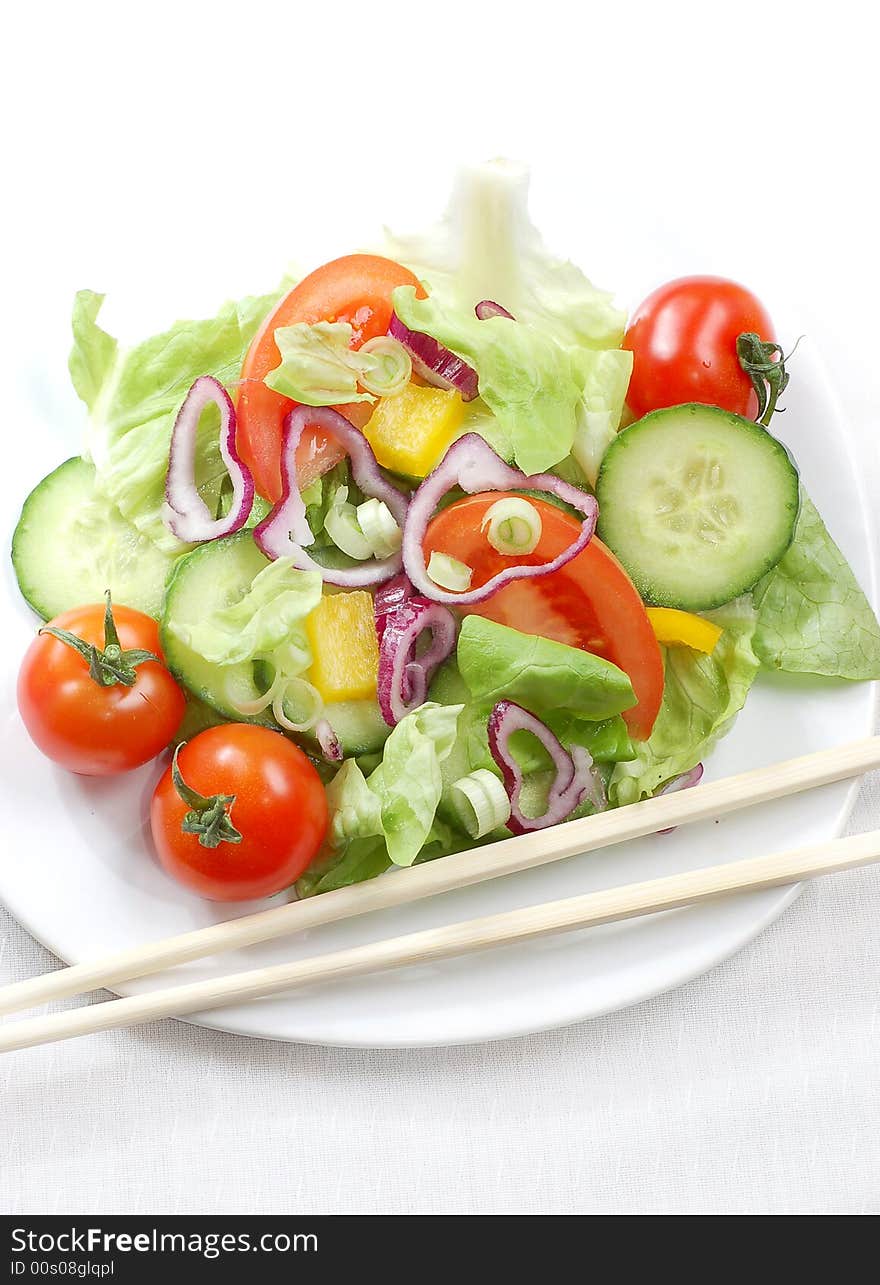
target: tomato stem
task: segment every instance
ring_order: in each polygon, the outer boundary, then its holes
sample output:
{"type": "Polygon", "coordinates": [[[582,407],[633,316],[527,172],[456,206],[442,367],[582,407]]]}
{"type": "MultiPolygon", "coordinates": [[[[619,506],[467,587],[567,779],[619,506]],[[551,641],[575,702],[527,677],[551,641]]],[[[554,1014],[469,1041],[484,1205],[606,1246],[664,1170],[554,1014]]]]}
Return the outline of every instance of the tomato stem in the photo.
{"type": "Polygon", "coordinates": [[[221,842],[240,843],[243,837],[233,824],[230,815],[236,796],[219,794],[211,796],[203,796],[186,783],[180,770],[178,759],[182,744],[175,748],[172,763],[172,780],[179,797],[189,806],[181,825],[182,832],[197,835],[201,847],[216,848],[221,842]]]}
{"type": "Polygon", "coordinates": [[[736,340],[737,356],[741,367],[750,380],[758,399],[757,421],[767,428],[775,411],[784,409],[777,406],[778,399],[789,383],[790,376],[784,364],[792,356],[800,341],[800,337],[790,352],[785,356],[780,345],[773,341],[763,341],[756,332],[742,332],[736,340]]]}
{"type": "Polygon", "coordinates": [[[152,652],[144,649],[123,649],[120,643],[112,612],[111,595],[108,589],[105,594],[106,602],[104,625],[104,646],[101,650],[95,644],[90,644],[71,632],[50,625],[44,626],[39,630],[39,634],[48,633],[77,651],[88,664],[90,677],[100,686],[107,687],[119,684],[129,687],[134,686],[137,678],[136,667],[140,664],[149,661],[161,664],[160,658],[152,652]]]}

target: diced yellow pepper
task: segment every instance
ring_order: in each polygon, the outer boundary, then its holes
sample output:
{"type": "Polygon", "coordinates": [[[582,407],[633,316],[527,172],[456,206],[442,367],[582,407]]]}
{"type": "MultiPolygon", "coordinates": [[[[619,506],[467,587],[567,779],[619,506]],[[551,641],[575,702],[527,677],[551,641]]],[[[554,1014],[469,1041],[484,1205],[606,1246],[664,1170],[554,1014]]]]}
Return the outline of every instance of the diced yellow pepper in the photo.
{"type": "Polygon", "coordinates": [[[413,477],[424,478],[438,462],[450,444],[458,436],[465,413],[465,406],[457,392],[410,383],[399,395],[386,397],[379,401],[364,431],[380,464],[393,471],[413,477]]]}
{"type": "Polygon", "coordinates": [[[647,613],[655,634],[659,642],[668,645],[685,645],[703,653],[710,654],[724,631],[713,623],[697,615],[685,611],[668,608],[648,608],[647,613]]]}
{"type": "Polygon", "coordinates": [[[378,671],[378,651],[372,596],[364,591],[326,594],[307,618],[306,626],[313,657],[309,678],[326,702],[365,698],[376,695],[378,671]]]}

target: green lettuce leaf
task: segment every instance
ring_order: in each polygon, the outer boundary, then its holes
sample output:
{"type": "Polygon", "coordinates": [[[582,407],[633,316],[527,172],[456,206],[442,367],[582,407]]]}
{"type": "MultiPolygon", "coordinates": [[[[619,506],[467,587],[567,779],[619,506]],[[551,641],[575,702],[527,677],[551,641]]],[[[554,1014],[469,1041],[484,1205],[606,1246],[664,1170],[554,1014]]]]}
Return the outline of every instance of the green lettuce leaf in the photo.
{"type": "Polygon", "coordinates": [[[389,735],[379,764],[366,778],[355,760],[347,760],[326,790],[330,816],[328,838],[323,851],[296,886],[302,897],[372,877],[392,865],[411,866],[428,843],[436,844],[443,828],[436,815],[443,789],[441,766],[456,742],[457,721],[463,706],[427,702],[401,720],[389,735]]]}
{"type": "Polygon", "coordinates": [[[272,389],[303,404],[321,406],[377,400],[371,393],[358,391],[358,376],[364,361],[349,347],[353,332],[350,324],[338,322],[318,322],[314,324],[298,323],[275,330],[275,339],[281,358],[280,364],[266,375],[264,382],[272,389]]]}
{"type": "MultiPolygon", "coordinates": [[[[167,331],[126,350],[98,326],[97,317],[104,296],[82,290],[75,297],[73,316],[73,345],[69,365],[74,386],[90,412],[86,454],[95,464],[99,487],[133,525],[162,549],[176,553],[185,549],[162,521],[165,481],[171,432],[177,411],[192,382],[201,374],[211,374],[227,386],[237,379],[246,348],[281,292],[224,304],[216,316],[206,320],[178,322],[167,331]]],[[[217,445],[218,415],[213,407],[203,415],[195,472],[207,503],[219,500],[220,486],[226,474],[217,445]]]]}
{"type": "Polygon", "coordinates": [[[550,255],[528,216],[528,176],[524,169],[503,161],[461,170],[446,219],[425,237],[387,239],[382,251],[408,264],[425,283],[430,298],[416,302],[412,288],[402,287],[394,293],[395,309],[406,325],[431,335],[477,368],[482,401],[490,413],[462,431],[479,431],[497,452],[529,473],[547,470],[568,459],[575,446],[578,471],[594,479],[600,458],[619,422],[632,357],[619,351],[626,316],[572,264],[550,255]],[[494,318],[481,322],[474,315],[474,306],[483,299],[495,300],[517,319],[494,318]]]}
{"type": "Polygon", "coordinates": [[[450,753],[455,742],[457,720],[462,706],[439,706],[428,702],[399,722],[385,744],[382,763],[369,777],[368,786],[380,800],[382,829],[391,861],[396,865],[409,866],[416,859],[430,832],[442,791],[441,763],[450,753]]]}
{"type": "Polygon", "coordinates": [[[685,647],[665,647],[665,681],[662,705],[649,740],[635,744],[636,755],[631,761],[617,764],[611,776],[608,795],[612,805],[624,805],[652,795],[659,786],[700,763],[718,738],[726,732],[744,703],[759,666],[752,645],[755,624],[752,606],[748,599],[736,601],[710,615],[725,631],[710,656],[685,647]]]}
{"type": "Polygon", "coordinates": [[[383,838],[376,836],[351,840],[341,851],[327,851],[315,861],[296,883],[296,891],[299,897],[303,898],[351,885],[376,877],[392,866],[383,838]]]}
{"type": "Polygon", "coordinates": [[[800,512],[792,545],[772,572],[753,590],[753,600],[758,613],[753,648],[762,665],[769,669],[839,677],[852,680],[880,679],[880,626],[849,565],[828,532],[809,497],[802,491],[800,512]]]}
{"type": "Polygon", "coordinates": [[[191,627],[188,645],[208,661],[223,665],[236,664],[271,654],[284,644],[289,654],[295,653],[302,664],[297,666],[285,665],[285,672],[293,673],[295,668],[307,669],[311,662],[311,651],[305,627],[306,618],[321,600],[322,578],[319,572],[296,569],[291,558],[280,558],[269,564],[256,575],[247,593],[238,601],[217,611],[191,627]]]}
{"type": "Polygon", "coordinates": [[[617,434],[623,411],[626,394],[632,372],[633,358],[631,352],[618,349],[609,349],[584,354],[586,374],[582,400],[578,407],[572,454],[589,482],[594,488],[604,453],[617,434]]]}
{"type": "Polygon", "coordinates": [[[579,349],[562,347],[551,335],[524,322],[496,316],[482,321],[471,311],[448,308],[435,296],[417,300],[414,287],[401,285],[393,293],[395,313],[412,330],[427,333],[477,368],[481,396],[509,438],[517,465],[528,474],[546,471],[571,452],[575,436],[577,407],[580,402],[586,376],[579,349]]]}
{"type": "Polygon", "coordinates": [[[536,636],[529,635],[472,614],[463,620],[457,650],[458,668],[475,704],[491,706],[503,697],[518,702],[540,718],[556,710],[587,720],[604,720],[633,706],[635,699],[629,677],[615,665],[589,652],[536,636]]]}
{"type": "Polygon", "coordinates": [[[382,252],[406,264],[429,285],[430,294],[452,308],[471,315],[476,304],[485,298],[498,302],[520,321],[544,331],[565,347],[606,349],[620,347],[625,327],[625,314],[614,306],[612,295],[596,288],[575,265],[550,253],[528,215],[528,173],[525,168],[504,160],[461,169],[447,214],[440,224],[423,236],[403,237],[387,234],[382,252]]]}

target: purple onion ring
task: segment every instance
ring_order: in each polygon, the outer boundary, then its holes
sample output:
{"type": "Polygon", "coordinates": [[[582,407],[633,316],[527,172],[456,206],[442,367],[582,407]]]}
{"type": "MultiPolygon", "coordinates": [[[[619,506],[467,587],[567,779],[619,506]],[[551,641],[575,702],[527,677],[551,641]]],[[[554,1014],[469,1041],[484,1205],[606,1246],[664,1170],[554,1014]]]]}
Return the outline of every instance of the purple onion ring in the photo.
{"type": "Polygon", "coordinates": [[[593,766],[592,756],[582,747],[574,746],[570,754],[547,725],[524,708],[509,700],[502,700],[496,704],[490,715],[487,728],[490,751],[501,773],[512,811],[507,826],[514,834],[521,834],[548,827],[563,821],[587,798],[598,809],[605,806],[604,790],[593,766]],[[516,731],[528,731],[538,739],[550,756],[557,775],[549,792],[545,813],[537,817],[527,817],[520,808],[520,797],[524,780],[521,768],[509,747],[510,738],[516,731]]]}
{"type": "Polygon", "coordinates": [[[234,405],[222,384],[214,376],[204,375],[195,380],[181,405],[172,430],[166,481],[163,520],[177,538],[188,543],[204,542],[232,534],[245,525],[253,506],[255,490],[252,476],[238,454],[236,446],[236,417],[234,405]],[[198,491],[195,476],[195,461],[199,422],[203,411],[213,402],[220,410],[219,450],[233,487],[232,501],[228,512],[220,518],[213,517],[198,491]]]}
{"type": "Polygon", "coordinates": [[[328,762],[341,762],[344,757],[343,751],[338,737],[328,719],[320,718],[314,728],[314,733],[324,758],[328,762]]]}
{"type": "Polygon", "coordinates": [[[465,402],[473,400],[478,396],[478,373],[464,361],[427,334],[410,329],[393,313],[388,328],[388,334],[401,343],[409,354],[414,371],[429,384],[445,389],[458,391],[465,402]]]}
{"type": "Polygon", "coordinates": [[[348,454],[352,475],[365,495],[384,502],[400,526],[404,525],[408,503],[407,497],[384,478],[366,436],[337,411],[329,407],[296,406],[286,417],[284,423],[281,461],[282,497],[268,515],[254,530],[254,539],[261,550],[270,560],[289,555],[298,568],[319,571],[325,582],[349,588],[365,587],[388,579],[400,572],[402,557],[400,551],[384,559],[371,559],[357,566],[339,569],[326,568],[309,555],[304,547],[314,541],[297,481],[296,451],[306,425],[317,426],[335,438],[348,454]]]}
{"type": "MultiPolygon", "coordinates": [[[[671,780],[655,792],[656,797],[676,792],[696,786],[700,781],[704,773],[704,767],[702,763],[698,763],[695,767],[671,780]]],[[[671,833],[679,827],[672,826],[660,830],[655,833],[663,835],[671,833]]]]}
{"type": "Polygon", "coordinates": [[[564,566],[586,547],[594,533],[598,512],[596,498],[551,474],[527,475],[505,463],[479,435],[470,432],[454,443],[434,470],[421,484],[411,499],[404,528],[403,543],[403,566],[411,582],[420,593],[436,602],[465,605],[483,601],[512,580],[551,574],[564,566]],[[437,585],[428,577],[424,549],[424,541],[430,520],[443,497],[456,485],[470,495],[485,491],[530,490],[552,493],[584,515],[581,529],[574,542],[549,562],[536,565],[516,565],[499,572],[480,587],[462,592],[448,592],[437,585]]]}
{"type": "Polygon", "coordinates": [[[475,314],[479,320],[486,320],[495,317],[502,317],[511,320],[515,320],[514,316],[506,309],[496,302],[488,299],[478,303],[475,308],[475,314]]]}
{"type": "Polygon", "coordinates": [[[393,727],[404,717],[425,702],[433,674],[452,652],[456,642],[456,620],[445,606],[412,596],[386,615],[380,643],[377,694],[382,717],[393,727]],[[416,655],[417,644],[425,630],[431,631],[431,644],[421,656],[416,655]]]}
{"type": "Polygon", "coordinates": [[[381,644],[388,618],[405,602],[412,597],[414,592],[411,583],[405,575],[400,575],[378,586],[374,594],[374,619],[378,640],[381,644]]]}

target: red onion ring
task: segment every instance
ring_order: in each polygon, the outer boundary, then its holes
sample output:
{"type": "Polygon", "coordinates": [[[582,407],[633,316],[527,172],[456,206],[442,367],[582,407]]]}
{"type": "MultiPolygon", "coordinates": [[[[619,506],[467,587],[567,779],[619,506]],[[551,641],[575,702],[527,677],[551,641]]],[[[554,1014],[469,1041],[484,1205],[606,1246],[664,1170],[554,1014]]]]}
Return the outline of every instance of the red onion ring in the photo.
{"type": "Polygon", "coordinates": [[[388,618],[404,603],[413,596],[414,591],[411,584],[405,575],[401,575],[385,582],[377,588],[374,594],[374,619],[378,640],[381,645],[388,618]]]}
{"type": "Polygon", "coordinates": [[[177,538],[188,543],[204,542],[234,533],[244,526],[253,506],[255,490],[252,476],[236,450],[236,417],[234,405],[222,384],[214,376],[204,375],[195,380],[181,405],[172,430],[165,488],[164,522],[177,538]],[[195,458],[199,423],[202,412],[212,402],[220,409],[219,450],[233,487],[232,502],[226,515],[214,519],[199,493],[195,479],[195,458]]]}
{"type": "Polygon", "coordinates": [[[402,554],[398,552],[384,559],[371,559],[357,566],[339,569],[327,568],[312,558],[303,548],[314,540],[306,518],[306,511],[297,482],[296,451],[306,426],[316,426],[334,437],[348,454],[352,475],[363,492],[384,502],[400,526],[404,525],[408,503],[407,497],[385,479],[366,437],[337,411],[329,407],[311,407],[299,405],[289,412],[284,422],[281,465],[282,481],[282,497],[270,513],[254,530],[254,539],[261,550],[270,560],[289,555],[298,568],[319,571],[326,582],[349,588],[363,587],[383,581],[397,574],[401,568],[402,554]]]}
{"type": "Polygon", "coordinates": [[[464,361],[427,334],[411,330],[393,313],[387,333],[400,342],[409,354],[415,372],[433,386],[458,391],[465,402],[473,400],[478,396],[478,373],[464,361]]]}
{"type": "Polygon", "coordinates": [[[377,693],[379,706],[385,720],[392,728],[404,717],[425,702],[432,677],[437,668],[453,651],[456,641],[456,622],[452,613],[445,607],[418,597],[410,597],[386,615],[380,643],[377,693]],[[432,636],[429,648],[420,656],[416,656],[417,643],[425,630],[430,630],[432,636]]]}
{"type": "Polygon", "coordinates": [[[315,724],[314,733],[325,760],[329,762],[341,762],[344,757],[342,748],[337,735],[328,719],[322,718],[315,724]]]}
{"type": "Polygon", "coordinates": [[[593,535],[598,514],[598,504],[593,496],[551,474],[526,475],[504,462],[478,434],[470,433],[463,436],[449,448],[440,463],[421,484],[411,499],[404,527],[402,554],[404,569],[415,588],[431,600],[448,604],[466,605],[482,601],[513,580],[551,574],[565,565],[586,547],[593,535]],[[584,515],[581,530],[575,541],[549,562],[536,565],[515,565],[496,574],[480,587],[462,592],[449,592],[436,585],[428,576],[424,551],[424,540],[430,520],[440,501],[456,485],[470,495],[484,491],[535,490],[553,494],[584,515]]]}
{"type": "Polygon", "coordinates": [[[510,801],[511,815],[506,825],[514,834],[521,834],[548,827],[563,821],[587,798],[598,808],[605,805],[604,792],[594,770],[592,757],[583,747],[574,746],[570,754],[546,724],[521,706],[509,700],[502,700],[495,705],[489,717],[487,729],[490,752],[500,771],[510,801]],[[545,812],[537,817],[528,817],[522,812],[519,802],[524,779],[521,768],[509,748],[510,737],[517,731],[528,731],[538,739],[550,756],[556,771],[556,778],[549,793],[545,812]]]}
{"type": "Polygon", "coordinates": [[[475,306],[475,313],[478,319],[485,320],[495,317],[501,317],[512,320],[515,320],[514,316],[506,309],[499,304],[491,300],[483,300],[475,306]]]}
{"type": "MultiPolygon", "coordinates": [[[[693,768],[668,782],[662,787],[656,791],[654,797],[668,794],[691,788],[699,783],[704,773],[704,765],[700,763],[693,768]]],[[[658,831],[655,833],[663,835],[673,832],[678,826],[672,826],[658,831]]]]}

